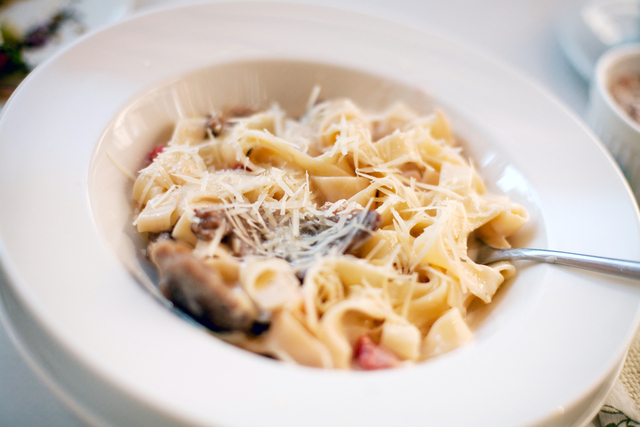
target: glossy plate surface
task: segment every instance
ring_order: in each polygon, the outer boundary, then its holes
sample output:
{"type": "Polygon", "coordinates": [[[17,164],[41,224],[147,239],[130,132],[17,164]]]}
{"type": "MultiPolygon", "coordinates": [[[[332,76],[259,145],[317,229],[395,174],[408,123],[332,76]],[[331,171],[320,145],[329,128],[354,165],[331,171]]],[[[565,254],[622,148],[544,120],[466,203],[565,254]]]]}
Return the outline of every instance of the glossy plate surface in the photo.
{"type": "Polygon", "coordinates": [[[251,99],[267,103],[274,99],[293,111],[306,99],[311,86],[319,80],[328,95],[351,96],[374,108],[399,97],[420,108],[441,105],[488,181],[528,208],[533,218],[516,243],[619,258],[640,259],[640,237],[637,208],[620,173],[604,149],[575,117],[533,84],[496,62],[422,31],[357,14],[309,6],[258,3],[199,5],[156,12],[132,19],[84,38],[33,72],[10,99],[0,121],[0,256],[9,284],[1,288],[6,321],[36,365],[93,422],[118,425],[452,425],[497,426],[528,425],[564,425],[580,422],[594,410],[613,380],[638,322],[640,291],[636,283],[597,274],[540,265],[519,265],[519,277],[500,291],[492,308],[476,311],[476,340],[466,347],[414,367],[375,373],[322,371],[272,361],[229,346],[160,305],[139,282],[148,280],[130,224],[129,183],[108,157],[131,170],[177,117],[206,113],[210,108],[251,99]]]}

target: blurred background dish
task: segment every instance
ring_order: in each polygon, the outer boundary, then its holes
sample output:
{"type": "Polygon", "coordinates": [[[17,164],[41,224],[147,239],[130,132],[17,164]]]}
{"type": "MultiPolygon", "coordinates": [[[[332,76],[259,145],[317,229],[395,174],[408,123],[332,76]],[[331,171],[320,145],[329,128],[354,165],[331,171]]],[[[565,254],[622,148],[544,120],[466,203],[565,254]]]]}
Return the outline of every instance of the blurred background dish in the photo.
{"type": "Polygon", "coordinates": [[[6,0],[0,3],[0,95],[0,101],[4,102],[28,72],[87,32],[118,20],[132,10],[132,0],[6,0]]]}
{"type": "Polygon", "coordinates": [[[619,164],[633,190],[637,200],[640,200],[640,124],[638,120],[640,109],[640,45],[619,46],[609,51],[599,59],[594,78],[591,85],[589,109],[587,115],[587,122],[602,140],[619,164]]]}
{"type": "Polygon", "coordinates": [[[590,81],[594,76],[597,62],[600,56],[613,47],[630,43],[636,43],[640,41],[640,0],[591,0],[569,7],[557,22],[558,39],[565,53],[576,70],[586,81],[590,81]]]}

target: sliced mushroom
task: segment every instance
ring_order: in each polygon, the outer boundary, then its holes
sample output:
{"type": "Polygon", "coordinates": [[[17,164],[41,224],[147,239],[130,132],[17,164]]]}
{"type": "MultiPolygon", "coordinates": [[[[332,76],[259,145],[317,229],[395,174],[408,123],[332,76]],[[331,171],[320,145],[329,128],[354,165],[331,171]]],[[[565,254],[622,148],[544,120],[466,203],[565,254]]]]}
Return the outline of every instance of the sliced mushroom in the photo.
{"type": "Polygon", "coordinates": [[[255,114],[257,110],[253,108],[244,106],[232,106],[234,107],[227,108],[220,114],[215,114],[209,117],[205,125],[207,129],[209,129],[214,136],[219,136],[224,132],[229,119],[245,117],[255,114]]]}
{"type": "Polygon", "coordinates": [[[223,236],[227,234],[231,231],[225,214],[223,210],[215,210],[204,208],[198,208],[194,210],[195,216],[194,221],[191,225],[191,230],[199,240],[209,241],[213,239],[217,231],[220,227],[224,227],[223,236]]]}
{"type": "Polygon", "coordinates": [[[346,214],[339,214],[326,218],[334,224],[340,221],[340,215],[348,215],[346,223],[356,222],[359,227],[354,227],[345,233],[346,227],[339,229],[334,226],[324,224],[321,226],[317,223],[315,227],[316,228],[300,225],[301,233],[301,237],[304,237],[302,230],[310,237],[312,235],[325,234],[324,239],[316,244],[311,246],[315,249],[312,251],[298,253],[285,259],[295,266],[297,276],[302,280],[310,264],[313,263],[317,256],[323,256],[332,253],[340,254],[352,252],[356,250],[369,239],[374,232],[379,229],[382,219],[379,213],[375,211],[366,211],[362,210],[357,213],[353,212],[346,214]]]}
{"type": "Polygon", "coordinates": [[[167,239],[154,241],[150,244],[147,251],[151,259],[157,267],[160,274],[160,290],[176,307],[188,314],[195,320],[211,330],[218,332],[228,332],[239,331],[252,335],[258,335],[266,331],[270,325],[266,315],[260,311],[249,297],[240,287],[227,284],[220,273],[216,269],[209,267],[191,253],[191,248],[186,244],[167,239]]]}

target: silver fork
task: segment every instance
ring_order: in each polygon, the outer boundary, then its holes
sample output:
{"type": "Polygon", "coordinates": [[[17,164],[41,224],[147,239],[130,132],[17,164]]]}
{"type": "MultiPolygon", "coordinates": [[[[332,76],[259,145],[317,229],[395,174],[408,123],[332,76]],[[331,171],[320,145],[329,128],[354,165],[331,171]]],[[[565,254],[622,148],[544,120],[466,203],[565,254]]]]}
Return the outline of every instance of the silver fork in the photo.
{"type": "Polygon", "coordinates": [[[549,250],[516,248],[508,249],[497,249],[484,245],[479,250],[476,261],[479,264],[489,264],[500,261],[506,261],[523,260],[556,264],[584,269],[635,279],[640,279],[640,262],[579,254],[549,250]]]}

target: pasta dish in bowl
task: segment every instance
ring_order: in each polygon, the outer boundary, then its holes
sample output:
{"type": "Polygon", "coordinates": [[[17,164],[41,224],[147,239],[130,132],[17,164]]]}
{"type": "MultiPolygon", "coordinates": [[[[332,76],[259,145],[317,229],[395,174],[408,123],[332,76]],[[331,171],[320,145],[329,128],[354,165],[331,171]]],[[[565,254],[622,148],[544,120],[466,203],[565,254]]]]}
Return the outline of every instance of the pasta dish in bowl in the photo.
{"type": "Polygon", "coordinates": [[[378,113],[367,113],[348,99],[316,101],[320,87],[316,87],[305,113],[297,120],[291,118],[276,104],[261,112],[236,107],[204,118],[180,119],[167,146],[155,147],[150,164],[139,173],[132,190],[139,212],[134,221],[137,230],[151,236],[147,254],[159,270],[161,291],[177,307],[226,340],[257,353],[314,367],[373,369],[387,368],[440,355],[470,340],[473,334],[463,319],[473,298],[489,303],[500,284],[515,273],[508,262],[484,267],[473,262],[467,253],[467,240],[475,236],[496,247],[509,247],[506,238],[528,220],[527,211],[504,197],[487,195],[481,178],[457,147],[451,129],[440,110],[423,117],[399,102],[378,113]]]}
{"type": "Polygon", "coordinates": [[[489,239],[510,234],[487,225],[504,215],[530,220],[508,239],[512,246],[551,247],[630,259],[640,254],[640,234],[635,203],[610,159],[578,120],[545,93],[512,70],[442,38],[371,17],[309,5],[218,3],[182,7],[141,15],[86,37],[30,74],[5,107],[0,120],[0,258],[7,283],[0,286],[2,318],[33,367],[86,419],[97,425],[212,426],[412,425],[543,426],[578,425],[597,409],[617,373],[637,323],[640,292],[625,280],[516,262],[517,275],[495,287],[513,269],[474,270],[473,238],[489,239]],[[200,317],[197,308],[208,303],[227,310],[236,301],[239,316],[200,317]],[[212,281],[215,298],[187,308],[199,285],[212,281]],[[455,338],[431,345],[441,319],[455,338]],[[399,366],[403,368],[360,372],[367,367],[399,366]],[[476,282],[483,270],[496,281],[476,282]],[[206,277],[185,287],[183,278],[206,277]],[[454,351],[431,357],[468,339],[454,351]],[[321,92],[309,102],[315,84],[321,92]],[[287,345],[287,336],[304,345],[287,345]]]}

